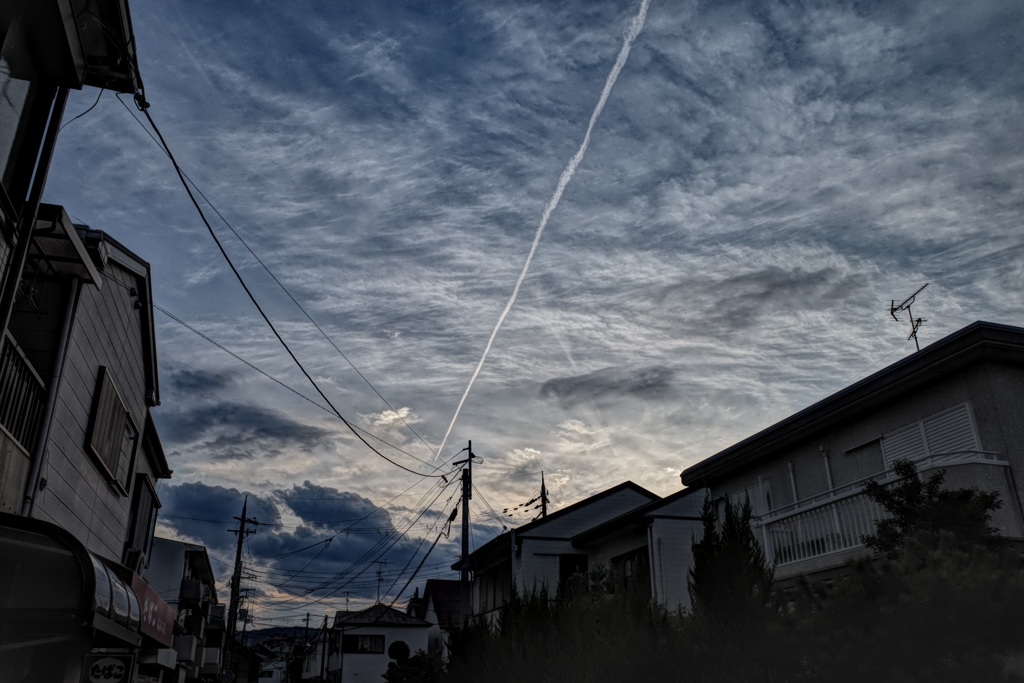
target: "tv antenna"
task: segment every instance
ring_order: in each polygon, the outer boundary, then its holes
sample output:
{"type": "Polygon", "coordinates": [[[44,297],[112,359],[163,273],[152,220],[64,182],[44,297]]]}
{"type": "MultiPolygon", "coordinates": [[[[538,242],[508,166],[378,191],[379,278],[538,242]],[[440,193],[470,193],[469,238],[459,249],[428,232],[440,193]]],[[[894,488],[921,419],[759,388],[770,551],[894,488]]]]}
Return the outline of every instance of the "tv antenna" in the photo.
{"type": "Polygon", "coordinates": [[[916,350],[920,350],[918,339],[918,330],[926,320],[920,317],[915,319],[910,308],[916,302],[916,296],[924,290],[929,284],[927,282],[898,305],[892,300],[890,312],[894,320],[899,321],[900,319],[896,313],[906,310],[910,319],[911,331],[906,340],[914,339],[916,350]]]}

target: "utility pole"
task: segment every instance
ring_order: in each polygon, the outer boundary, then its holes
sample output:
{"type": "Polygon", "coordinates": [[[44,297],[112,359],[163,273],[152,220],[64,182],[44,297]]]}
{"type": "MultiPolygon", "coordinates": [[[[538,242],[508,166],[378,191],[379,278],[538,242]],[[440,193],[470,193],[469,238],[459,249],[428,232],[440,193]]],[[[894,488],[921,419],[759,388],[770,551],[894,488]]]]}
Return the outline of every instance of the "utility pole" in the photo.
{"type": "Polygon", "coordinates": [[[236,659],[233,655],[236,648],[235,634],[238,616],[240,593],[240,585],[242,576],[242,554],[244,539],[255,532],[255,527],[258,523],[255,518],[251,519],[247,517],[247,494],[243,502],[241,516],[233,518],[239,521],[239,528],[227,530],[237,535],[236,555],[231,585],[228,620],[226,627],[226,640],[225,644],[228,648],[229,662],[232,668],[237,665],[236,659]],[[253,529],[248,529],[249,524],[254,525],[253,529]]]}
{"type": "MultiPolygon", "coordinates": [[[[324,681],[327,670],[327,662],[326,658],[327,654],[327,648],[328,630],[327,626],[328,622],[328,616],[325,614],[323,625],[321,631],[322,638],[321,645],[321,652],[320,681],[324,681]]],[[[343,652],[342,654],[342,667],[343,665],[343,652]]],[[[343,650],[340,646],[338,650],[343,650]]]]}
{"type": "Polygon", "coordinates": [[[388,564],[388,560],[379,560],[375,562],[378,564],[377,579],[377,604],[380,604],[380,592],[381,586],[383,579],[383,568],[388,564]]]}
{"type": "Polygon", "coordinates": [[[462,472],[462,523],[461,546],[460,575],[460,606],[463,625],[467,624],[469,619],[470,601],[469,566],[468,562],[469,550],[469,501],[472,495],[472,463],[474,456],[472,449],[472,442],[469,440],[467,448],[468,456],[466,460],[455,462],[453,465],[466,464],[462,472]]]}
{"type": "Polygon", "coordinates": [[[542,470],[542,481],[540,497],[541,497],[541,517],[543,518],[547,516],[547,509],[548,499],[547,490],[545,484],[544,476],[544,472],[542,470]]]}

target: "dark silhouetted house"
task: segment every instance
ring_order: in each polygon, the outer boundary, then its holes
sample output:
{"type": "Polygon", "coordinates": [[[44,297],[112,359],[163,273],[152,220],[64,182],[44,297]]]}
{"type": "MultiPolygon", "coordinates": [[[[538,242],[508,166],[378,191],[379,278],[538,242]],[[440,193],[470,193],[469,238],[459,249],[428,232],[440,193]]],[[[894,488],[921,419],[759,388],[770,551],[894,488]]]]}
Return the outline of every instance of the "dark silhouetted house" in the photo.
{"type": "Polygon", "coordinates": [[[449,634],[461,627],[461,603],[460,582],[456,580],[428,579],[425,585],[423,595],[416,594],[411,600],[405,613],[429,623],[427,653],[445,663],[448,658],[449,634]]]}
{"type": "Polygon", "coordinates": [[[649,590],[653,598],[670,610],[689,609],[689,598],[686,592],[686,573],[692,561],[691,543],[694,532],[700,533],[699,511],[704,492],[690,489],[662,498],[628,481],[519,527],[503,533],[473,552],[469,558],[472,575],[471,610],[473,618],[493,619],[514,594],[523,595],[541,591],[554,598],[572,588],[573,582],[595,570],[604,570],[610,580],[622,586],[629,584],[649,590]]]}

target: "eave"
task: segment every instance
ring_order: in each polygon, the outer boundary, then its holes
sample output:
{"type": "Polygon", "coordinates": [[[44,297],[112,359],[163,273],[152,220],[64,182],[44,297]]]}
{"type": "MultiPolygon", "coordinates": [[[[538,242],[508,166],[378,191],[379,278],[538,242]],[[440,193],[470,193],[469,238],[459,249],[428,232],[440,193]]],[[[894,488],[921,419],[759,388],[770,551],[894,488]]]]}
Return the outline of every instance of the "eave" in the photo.
{"type": "Polygon", "coordinates": [[[913,354],[753,435],[742,441],[684,470],[680,476],[683,484],[689,486],[704,486],[783,450],[794,446],[818,433],[832,428],[880,405],[914,391],[964,367],[986,360],[1024,364],[1024,329],[1000,324],[978,321],[959,330],[913,354]]]}

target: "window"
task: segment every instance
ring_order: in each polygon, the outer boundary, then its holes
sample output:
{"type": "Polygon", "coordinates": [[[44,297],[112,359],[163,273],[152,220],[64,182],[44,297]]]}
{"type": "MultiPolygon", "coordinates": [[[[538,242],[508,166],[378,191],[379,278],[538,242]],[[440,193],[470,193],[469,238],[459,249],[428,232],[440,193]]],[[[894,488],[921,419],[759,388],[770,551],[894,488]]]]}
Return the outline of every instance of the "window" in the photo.
{"type": "Polygon", "coordinates": [[[561,554],[559,557],[559,596],[568,595],[572,590],[574,582],[581,581],[585,590],[588,570],[587,556],[582,554],[561,554]]]}
{"type": "Polygon", "coordinates": [[[384,654],[384,641],[385,639],[383,635],[357,635],[350,634],[342,636],[342,652],[347,653],[370,654],[384,654]]]}
{"type": "MultiPolygon", "coordinates": [[[[48,115],[53,92],[51,88],[42,87],[35,81],[31,60],[22,55],[17,55],[18,47],[11,48],[11,39],[17,41],[17,37],[7,35],[4,53],[0,58],[0,187],[0,206],[5,214],[10,211],[20,211],[40,146],[48,115]]],[[[14,215],[7,215],[7,219],[13,219],[14,215]]],[[[4,40],[5,36],[0,36],[0,43],[4,40]]]]}
{"type": "Polygon", "coordinates": [[[107,368],[101,366],[93,403],[92,416],[87,441],[87,449],[104,472],[109,482],[126,495],[139,436],[139,432],[130,416],[107,368]]]}
{"type": "Polygon", "coordinates": [[[125,549],[124,564],[138,573],[146,566],[151,550],[158,510],[161,506],[154,487],[148,476],[144,474],[137,474],[135,479],[130,527],[125,549]]]}

